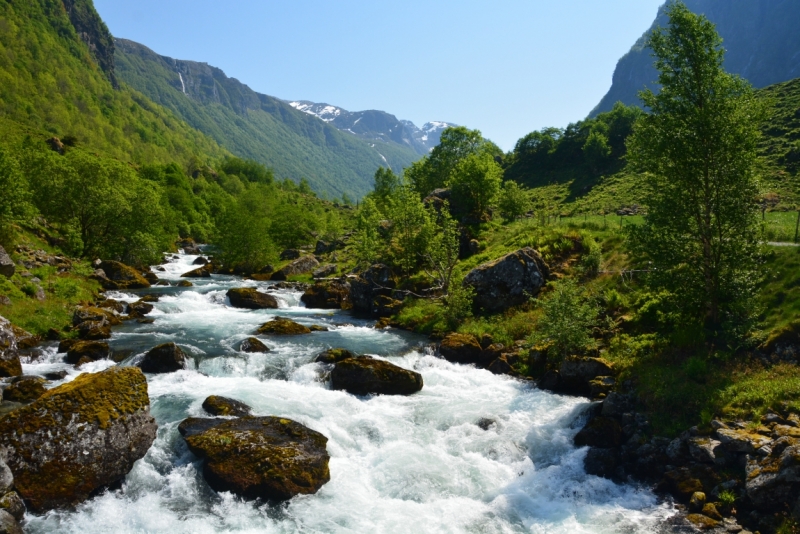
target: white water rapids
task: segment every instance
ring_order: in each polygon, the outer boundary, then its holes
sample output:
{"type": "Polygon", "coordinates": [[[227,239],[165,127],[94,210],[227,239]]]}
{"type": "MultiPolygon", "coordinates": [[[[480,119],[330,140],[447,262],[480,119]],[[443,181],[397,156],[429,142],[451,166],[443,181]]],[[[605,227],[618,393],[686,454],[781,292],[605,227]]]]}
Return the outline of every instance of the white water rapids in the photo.
{"type": "MultiPolygon", "coordinates": [[[[132,351],[122,365],[134,365],[146,350],[159,343],[175,341],[194,357],[194,369],[148,377],[151,409],[159,427],[157,439],[145,457],[137,462],[120,489],[109,490],[72,510],[25,517],[26,533],[204,533],[623,533],[662,532],[664,520],[674,513],[669,505],[659,503],[651,492],[585,474],[583,467],[584,450],[571,445],[588,401],[543,392],[526,383],[466,366],[451,364],[423,351],[425,339],[397,330],[374,330],[369,322],[351,317],[344,312],[306,309],[299,301],[300,292],[287,290],[270,291],[282,302],[279,310],[254,311],[231,308],[224,295],[230,287],[255,286],[267,290],[273,284],[217,275],[209,279],[193,279],[194,288],[155,287],[141,292],[162,295],[151,315],[154,324],[129,323],[113,332],[112,349],[132,351]],[[203,416],[202,401],[211,394],[229,396],[251,405],[255,415],[276,415],[291,418],[327,436],[331,479],[317,494],[297,497],[279,506],[244,501],[230,494],[216,494],[204,483],[199,460],[190,453],[177,431],[177,424],[188,416],[203,416]],[[416,395],[359,397],[330,389],[320,377],[322,366],[311,362],[316,354],[332,346],[380,356],[423,374],[424,389],[416,395]],[[259,336],[272,350],[262,355],[237,352],[239,342],[274,315],[288,316],[301,323],[327,325],[332,331],[292,337],[259,336]],[[476,423],[483,418],[493,421],[485,431],[476,423]]],[[[23,366],[27,375],[67,369],[69,381],[79,374],[50,348],[44,358],[23,366]]],[[[195,256],[181,255],[157,275],[173,282],[193,267],[195,256]]],[[[105,360],[82,368],[94,372],[114,364],[105,360]]],[[[139,296],[120,292],[108,296],[132,302],[139,296]]]]}

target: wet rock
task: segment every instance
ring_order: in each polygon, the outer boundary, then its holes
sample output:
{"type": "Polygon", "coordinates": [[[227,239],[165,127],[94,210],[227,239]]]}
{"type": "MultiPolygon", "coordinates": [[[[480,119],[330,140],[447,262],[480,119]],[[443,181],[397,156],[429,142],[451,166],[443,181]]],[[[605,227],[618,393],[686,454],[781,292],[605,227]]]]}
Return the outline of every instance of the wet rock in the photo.
{"type": "Polygon", "coordinates": [[[590,382],[598,377],[608,377],[614,374],[611,364],[599,358],[574,357],[564,360],[559,367],[559,372],[561,380],[559,390],[569,394],[582,395],[589,395],[591,392],[591,386],[590,382]]]}
{"type": "Polygon", "coordinates": [[[187,280],[181,280],[183,281],[179,281],[177,285],[179,287],[192,287],[193,285],[193,283],[187,280]]]}
{"type": "Polygon", "coordinates": [[[486,418],[480,418],[475,424],[484,431],[488,431],[491,427],[496,425],[498,423],[494,419],[486,418]]]}
{"type": "Polygon", "coordinates": [[[69,344],[66,355],[65,362],[72,364],[77,364],[83,357],[90,361],[96,361],[108,358],[110,350],[108,343],[99,341],[77,341],[69,344]]]}
{"type": "Polygon", "coordinates": [[[274,296],[264,293],[258,291],[254,288],[232,288],[227,291],[226,295],[229,299],[233,307],[249,309],[276,309],[279,307],[278,302],[274,296]]]}
{"type": "Polygon", "coordinates": [[[211,415],[218,416],[230,416],[241,417],[250,415],[252,410],[248,405],[240,401],[221,396],[212,395],[205,399],[202,406],[205,411],[211,415]]]}
{"type": "Polygon", "coordinates": [[[2,458],[0,456],[0,494],[5,494],[13,489],[14,476],[11,470],[2,458]]]}
{"type": "Polygon", "coordinates": [[[241,342],[239,350],[243,352],[252,353],[263,353],[271,351],[263,342],[258,339],[254,337],[249,337],[241,342]]]}
{"type": "Polygon", "coordinates": [[[453,333],[446,336],[441,342],[439,348],[439,352],[444,359],[451,362],[465,364],[474,364],[481,365],[486,363],[484,357],[483,350],[475,337],[470,334],[463,334],[453,333]]]}
{"type": "Polygon", "coordinates": [[[204,257],[201,256],[197,258],[191,263],[194,265],[198,265],[203,266],[201,265],[206,265],[210,262],[204,257]]]}
{"type": "Polygon", "coordinates": [[[155,307],[150,303],[140,299],[140,300],[135,302],[128,305],[128,312],[131,317],[141,317],[150,313],[155,307]]]}
{"type": "Polygon", "coordinates": [[[587,474],[598,476],[611,479],[615,477],[620,463],[620,454],[618,449],[608,448],[593,448],[589,449],[584,460],[584,467],[587,474]]]}
{"type": "Polygon", "coordinates": [[[187,437],[199,434],[222,423],[221,420],[214,418],[207,418],[191,417],[182,421],[178,426],[178,430],[182,437],[187,437]]]}
{"type": "Polygon", "coordinates": [[[314,256],[308,255],[296,259],[271,275],[271,280],[286,280],[289,276],[303,274],[311,272],[319,266],[319,263],[314,256]]]}
{"type": "Polygon", "coordinates": [[[0,510],[4,510],[18,521],[22,521],[26,510],[23,502],[19,495],[13,491],[9,491],[0,497],[0,510]]]}
{"type": "Polygon", "coordinates": [[[621,417],[624,413],[633,411],[633,400],[627,395],[621,394],[617,392],[610,392],[603,402],[602,415],[608,417],[621,417]]]}
{"type": "Polygon", "coordinates": [[[558,391],[561,386],[561,379],[560,374],[558,370],[548,370],[542,377],[538,382],[537,385],[540,389],[550,391],[558,391]]]}
{"type": "Polygon", "coordinates": [[[0,246],[0,275],[10,278],[15,274],[16,266],[13,261],[2,246],[0,246]]]}
{"type": "Polygon", "coordinates": [[[506,355],[502,355],[490,363],[487,369],[494,374],[499,375],[510,374],[514,374],[515,372],[512,366],[508,361],[506,355]]]}
{"type": "Polygon", "coordinates": [[[102,261],[100,268],[106,276],[105,280],[101,279],[101,283],[105,289],[128,289],[147,288],[151,286],[150,282],[146,279],[134,268],[117,261],[102,261]]]}
{"type": "Polygon", "coordinates": [[[117,313],[121,314],[125,312],[126,305],[122,302],[112,299],[106,299],[101,301],[97,302],[95,307],[105,310],[111,310],[117,313]]]}
{"type": "Polygon", "coordinates": [[[146,353],[143,360],[137,366],[147,373],[169,373],[188,368],[187,357],[180,347],[174,343],[170,342],[156,346],[146,353]]]}
{"type": "Polygon", "coordinates": [[[71,507],[87,499],[93,492],[122,478],[129,472],[135,461],[144,456],[155,438],[157,426],[150,414],[146,379],[139,369],[114,367],[99,373],[85,373],[70,382],[50,390],[32,404],[17,409],[0,419],[0,446],[8,455],[7,462],[13,473],[15,487],[33,512],[40,513],[56,508],[71,507]]]}
{"type": "Polygon", "coordinates": [[[688,514],[686,518],[693,526],[701,530],[708,530],[716,528],[719,524],[719,522],[704,515],[695,513],[693,514],[688,514]]]}
{"type": "Polygon", "coordinates": [[[246,499],[263,499],[269,501],[280,501],[287,500],[298,494],[314,494],[330,479],[328,463],[329,457],[326,448],[327,438],[321,434],[289,419],[274,417],[243,417],[222,422],[203,431],[187,433],[184,438],[193,453],[203,459],[203,474],[205,479],[214,490],[220,492],[229,491],[246,499]]]}
{"type": "Polygon", "coordinates": [[[359,357],[342,360],[336,363],[331,373],[331,387],[335,390],[343,390],[356,395],[380,394],[389,395],[410,395],[422,389],[423,385],[422,376],[418,373],[404,369],[388,362],[367,357],[359,357]]]}
{"type": "Polygon", "coordinates": [[[57,371],[46,373],[44,374],[44,378],[48,380],[53,381],[63,380],[68,374],[66,370],[60,370],[62,371],[57,371]]]}
{"type": "Polygon", "coordinates": [[[714,463],[716,458],[715,450],[721,445],[721,442],[713,439],[702,437],[695,437],[687,440],[688,449],[690,454],[694,460],[703,463],[714,463]]]}
{"type": "Polygon", "coordinates": [[[348,297],[352,286],[346,280],[335,280],[327,282],[318,282],[307,289],[301,297],[301,301],[309,308],[330,309],[346,309],[348,306],[348,297]]]}
{"type": "Polygon", "coordinates": [[[330,264],[325,264],[318,268],[319,269],[314,270],[312,274],[313,278],[323,278],[328,277],[336,273],[338,269],[336,265],[328,263],[330,264]]]}
{"type": "Polygon", "coordinates": [[[331,348],[319,354],[315,357],[314,361],[319,363],[332,364],[348,359],[357,357],[356,355],[348,350],[340,348],[331,348]]]}
{"type": "Polygon", "coordinates": [[[109,325],[104,321],[84,321],[77,326],[78,333],[78,337],[83,340],[99,340],[111,338],[111,330],[109,325]]]}
{"type": "Polygon", "coordinates": [[[21,376],[15,378],[9,386],[2,392],[2,399],[9,401],[23,403],[29,403],[34,401],[43,395],[46,391],[47,380],[43,378],[35,376],[21,376]]]}
{"type": "Polygon", "coordinates": [[[311,329],[307,327],[289,319],[281,317],[276,317],[276,318],[263,324],[257,331],[258,334],[275,335],[299,335],[311,333],[311,329]]]}
{"type": "Polygon", "coordinates": [[[17,339],[11,324],[8,320],[0,316],[0,378],[18,376],[22,374],[22,368],[18,353],[17,339]]]}
{"type": "Polygon", "coordinates": [[[318,325],[315,324],[308,327],[313,332],[322,332],[329,331],[329,328],[325,327],[326,326],[318,325]]]}
{"type": "Polygon", "coordinates": [[[190,271],[185,273],[181,274],[181,277],[186,278],[207,278],[211,276],[211,272],[210,265],[206,265],[190,271]]]}
{"type": "Polygon", "coordinates": [[[354,311],[360,313],[372,315],[377,315],[378,311],[378,307],[376,300],[378,296],[390,297],[396,283],[392,280],[390,268],[382,264],[375,264],[370,267],[361,273],[357,277],[349,279],[350,289],[348,299],[354,311]]]}
{"type": "Polygon", "coordinates": [[[154,318],[139,318],[135,321],[139,324],[152,324],[156,321],[155,320],[154,318]]]}
{"type": "Polygon", "coordinates": [[[22,529],[15,518],[8,512],[4,510],[0,510],[0,534],[24,534],[22,529]]]}
{"type": "Polygon", "coordinates": [[[536,250],[526,247],[493,261],[480,265],[468,273],[463,282],[464,287],[472,287],[475,291],[474,304],[478,307],[490,312],[499,312],[514,306],[525,303],[532,297],[537,295],[549,276],[549,268],[536,250]]]}
{"type": "Polygon", "coordinates": [[[622,444],[623,440],[623,434],[621,426],[617,420],[600,416],[592,418],[583,429],[577,433],[574,439],[574,443],[576,447],[588,446],[602,448],[607,448],[616,447],[622,444]]]}
{"type": "Polygon", "coordinates": [[[698,513],[701,512],[706,502],[706,495],[702,492],[698,491],[693,493],[690,499],[688,504],[688,508],[690,512],[698,513]]]}

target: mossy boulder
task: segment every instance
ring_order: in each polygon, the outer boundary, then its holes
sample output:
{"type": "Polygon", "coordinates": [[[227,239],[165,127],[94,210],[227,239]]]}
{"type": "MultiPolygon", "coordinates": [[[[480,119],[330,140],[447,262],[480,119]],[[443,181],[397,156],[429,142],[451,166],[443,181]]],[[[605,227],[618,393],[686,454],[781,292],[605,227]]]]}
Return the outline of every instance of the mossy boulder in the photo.
{"type": "Polygon", "coordinates": [[[18,376],[22,375],[22,368],[18,353],[17,339],[10,322],[4,318],[0,316],[0,378],[18,376]]]}
{"type": "Polygon", "coordinates": [[[311,272],[320,265],[316,258],[312,255],[307,255],[296,259],[271,275],[271,280],[286,280],[288,276],[303,274],[311,272]]]}
{"type": "MultiPolygon", "coordinates": [[[[592,394],[593,388],[592,382],[599,377],[613,377],[615,373],[612,365],[608,362],[600,358],[580,357],[573,357],[564,360],[560,365],[559,369],[560,383],[558,391],[569,394],[588,396],[592,394]]],[[[596,382],[594,385],[596,390],[596,382]]]]}
{"type": "Polygon", "coordinates": [[[697,513],[687,514],[686,518],[688,522],[698,529],[703,530],[708,530],[715,529],[719,525],[719,521],[713,519],[702,514],[697,513]]]}
{"type": "Polygon", "coordinates": [[[128,305],[128,310],[129,316],[133,318],[142,317],[150,313],[154,308],[153,304],[140,299],[140,300],[135,302],[128,305]]]}
{"type": "Polygon", "coordinates": [[[15,519],[8,511],[4,510],[0,510],[0,534],[24,534],[22,529],[15,519]]]}
{"type": "Polygon", "coordinates": [[[334,349],[329,349],[317,355],[314,361],[320,363],[333,364],[348,359],[357,357],[355,354],[348,350],[340,348],[332,348],[334,349]]]}
{"type": "Polygon", "coordinates": [[[209,264],[187,272],[182,274],[181,273],[181,277],[188,278],[206,278],[210,277],[212,273],[210,264],[209,264]]]}
{"type": "Polygon", "coordinates": [[[193,283],[187,280],[182,280],[178,282],[177,286],[180,287],[192,287],[193,285],[193,283]]]}
{"type": "Polygon", "coordinates": [[[112,301],[110,300],[100,303],[109,306],[109,308],[105,308],[98,306],[80,306],[75,309],[73,313],[72,322],[73,326],[78,326],[87,321],[103,323],[107,323],[111,325],[117,325],[121,323],[120,318],[113,312],[117,309],[124,309],[119,301],[112,301]],[[115,304],[109,304],[113,302],[115,304]],[[114,306],[112,309],[110,306],[114,306]]]}
{"type": "Polygon", "coordinates": [[[311,329],[307,327],[289,319],[281,317],[276,317],[276,318],[263,324],[257,331],[258,334],[275,335],[299,335],[311,333],[311,329]]]}
{"type": "Polygon", "coordinates": [[[356,395],[380,394],[389,395],[409,395],[420,391],[423,386],[423,379],[419,373],[404,369],[389,362],[368,357],[358,357],[343,360],[336,363],[331,373],[331,387],[335,390],[343,390],[356,395]]]}
{"type": "Polygon", "coordinates": [[[120,262],[107,260],[100,263],[100,268],[105,274],[106,278],[100,280],[105,289],[131,289],[148,288],[151,286],[150,282],[146,279],[134,268],[120,262]]]}
{"type": "Polygon", "coordinates": [[[22,403],[30,403],[41,397],[46,391],[46,385],[48,381],[41,377],[33,376],[21,376],[15,378],[12,382],[2,393],[3,400],[22,403]]]}
{"type": "Polygon", "coordinates": [[[321,434],[289,419],[274,417],[243,417],[214,423],[185,425],[182,432],[189,448],[194,454],[203,459],[203,474],[205,479],[214,490],[220,492],[229,491],[246,499],[261,499],[269,501],[285,501],[296,495],[316,493],[330,478],[329,467],[329,456],[326,448],[327,438],[321,434]]]}
{"type": "Polygon", "coordinates": [[[490,312],[499,312],[526,302],[532,297],[537,295],[546,282],[549,275],[549,268],[537,251],[529,247],[525,247],[493,261],[482,264],[470,271],[463,280],[464,287],[471,287],[475,292],[474,303],[476,307],[485,309],[490,312]]]}
{"type": "Polygon", "coordinates": [[[277,309],[279,305],[277,300],[274,296],[260,292],[254,288],[233,288],[227,291],[226,295],[230,301],[232,306],[237,308],[254,309],[277,309]]]}
{"type": "Polygon", "coordinates": [[[79,338],[83,340],[99,340],[111,338],[111,330],[109,324],[104,321],[84,321],[77,326],[78,334],[79,338]]]}
{"type": "Polygon", "coordinates": [[[6,451],[8,464],[14,475],[14,486],[33,512],[40,513],[57,508],[72,507],[87,499],[96,490],[123,478],[131,469],[135,461],[144,456],[156,437],[156,423],[150,414],[146,379],[139,369],[114,367],[98,373],[80,375],[72,381],[49,390],[32,404],[17,409],[0,419],[0,448],[6,451]]]}
{"type": "Polygon", "coordinates": [[[249,337],[242,341],[240,345],[240,351],[250,353],[263,353],[271,351],[262,341],[257,338],[253,337],[249,337]]]}
{"type": "Polygon", "coordinates": [[[212,395],[205,399],[202,406],[205,411],[211,415],[218,416],[233,416],[237,417],[250,416],[252,409],[247,405],[240,401],[221,396],[212,395]]]}
{"type": "Polygon", "coordinates": [[[307,289],[301,297],[301,301],[309,308],[330,309],[344,309],[348,308],[348,298],[351,287],[349,283],[345,280],[335,280],[328,282],[318,282],[307,289]]]}
{"type": "Polygon", "coordinates": [[[386,265],[380,264],[376,264],[361,272],[357,277],[349,279],[350,291],[347,300],[349,304],[355,312],[365,314],[373,315],[378,315],[378,305],[376,301],[379,296],[390,297],[396,284],[392,276],[392,272],[386,265]]]}
{"type": "Polygon", "coordinates": [[[138,365],[141,370],[147,373],[167,373],[176,371],[187,368],[187,357],[180,347],[174,343],[170,342],[156,346],[146,353],[143,359],[138,365]]]}
{"type": "Polygon", "coordinates": [[[82,359],[86,358],[91,361],[95,361],[105,359],[109,356],[110,350],[108,343],[100,341],[90,341],[77,341],[69,343],[65,358],[66,362],[75,365],[82,359]]]}
{"type": "Polygon", "coordinates": [[[20,497],[19,494],[13,491],[9,491],[0,497],[0,510],[3,510],[8,513],[18,521],[23,519],[25,512],[25,507],[24,503],[20,497]]]}
{"type": "Polygon", "coordinates": [[[485,363],[483,351],[477,339],[472,334],[465,334],[451,333],[444,338],[440,344],[439,351],[442,357],[448,361],[455,363],[468,364],[476,364],[481,365],[485,363]]]}

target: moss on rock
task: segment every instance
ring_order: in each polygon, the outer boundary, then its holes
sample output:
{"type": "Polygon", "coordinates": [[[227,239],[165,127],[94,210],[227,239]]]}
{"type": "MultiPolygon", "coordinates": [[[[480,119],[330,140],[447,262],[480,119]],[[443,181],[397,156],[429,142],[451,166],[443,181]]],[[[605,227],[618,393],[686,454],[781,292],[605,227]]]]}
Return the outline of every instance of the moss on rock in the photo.
{"type": "Polygon", "coordinates": [[[281,317],[276,317],[276,318],[263,324],[257,331],[258,334],[277,335],[299,335],[311,333],[311,329],[307,327],[289,319],[281,317]]]}
{"type": "Polygon", "coordinates": [[[423,379],[419,373],[404,369],[389,362],[368,357],[358,357],[343,360],[336,363],[331,375],[331,388],[337,390],[343,390],[356,395],[380,394],[391,395],[409,395],[420,391],[423,386],[423,379]]]}

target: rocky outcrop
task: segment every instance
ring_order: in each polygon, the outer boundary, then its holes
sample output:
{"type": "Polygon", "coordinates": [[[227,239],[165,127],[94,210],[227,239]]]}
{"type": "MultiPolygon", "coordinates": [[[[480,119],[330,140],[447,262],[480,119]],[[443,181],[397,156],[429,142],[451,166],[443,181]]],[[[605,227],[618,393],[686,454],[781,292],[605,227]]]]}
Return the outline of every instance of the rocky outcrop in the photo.
{"type": "Polygon", "coordinates": [[[381,314],[382,300],[390,299],[395,285],[390,269],[382,264],[374,264],[354,278],[349,278],[350,290],[348,299],[355,312],[376,316],[381,314]]]}
{"type": "Polygon", "coordinates": [[[178,427],[191,451],[203,460],[203,476],[213,490],[220,492],[229,491],[246,499],[261,499],[269,501],[285,501],[299,494],[314,494],[330,479],[329,466],[329,456],[326,448],[327,438],[321,434],[289,419],[274,417],[254,417],[250,416],[229,420],[186,420],[178,427]]]}
{"type": "Polygon", "coordinates": [[[173,372],[187,368],[187,355],[174,343],[170,342],[156,346],[145,354],[143,359],[138,365],[141,370],[147,373],[152,373],[156,374],[173,372]]]}
{"type": "Polygon", "coordinates": [[[296,259],[271,275],[271,280],[286,280],[288,276],[303,274],[308,273],[319,267],[319,263],[314,256],[308,255],[296,259]]]}
{"type": "Polygon", "coordinates": [[[95,361],[108,358],[110,351],[109,343],[98,341],[77,341],[69,343],[63,343],[66,350],[65,362],[75,365],[83,361],[95,361]]]}
{"type": "Polygon", "coordinates": [[[489,312],[499,312],[526,302],[532,297],[536,296],[545,284],[549,275],[549,268],[536,250],[529,247],[525,247],[493,261],[480,265],[468,273],[463,282],[464,287],[471,287],[475,292],[474,303],[476,307],[481,308],[489,312]]]}
{"type": "Polygon", "coordinates": [[[441,342],[439,347],[439,351],[442,357],[448,361],[455,363],[480,365],[487,363],[483,353],[483,350],[477,339],[472,334],[463,334],[453,333],[446,336],[441,342]]]}
{"type": "Polygon", "coordinates": [[[252,353],[263,353],[271,351],[263,342],[258,339],[254,337],[249,337],[241,342],[239,350],[243,352],[252,353]]]}
{"type": "Polygon", "coordinates": [[[271,295],[257,291],[255,288],[233,288],[227,291],[226,295],[230,301],[232,306],[237,308],[254,309],[276,309],[279,307],[277,299],[271,295]]]}
{"type": "Polygon", "coordinates": [[[216,416],[230,416],[239,417],[250,416],[252,409],[247,405],[240,401],[221,396],[212,395],[206,398],[202,405],[204,410],[211,415],[216,416]]]}
{"type": "Polygon", "coordinates": [[[0,448],[7,456],[7,462],[14,475],[14,485],[31,510],[38,513],[57,508],[71,507],[87,499],[93,492],[122,478],[129,472],[135,461],[144,456],[155,438],[156,424],[149,412],[149,401],[146,379],[139,369],[114,367],[100,373],[82,374],[72,381],[50,390],[32,404],[17,409],[0,419],[0,448]]]}
{"type": "Polygon", "coordinates": [[[344,279],[342,280],[335,280],[328,282],[318,282],[306,290],[301,297],[301,301],[309,308],[330,309],[348,309],[348,297],[352,286],[344,279]]]}
{"type": "Polygon", "coordinates": [[[146,279],[134,268],[120,262],[107,260],[100,263],[100,267],[106,278],[100,278],[101,283],[105,289],[129,289],[148,288],[151,286],[150,282],[146,279]]]}
{"type": "Polygon", "coordinates": [[[341,360],[336,363],[331,373],[331,387],[335,390],[343,390],[356,395],[380,394],[389,395],[409,395],[420,391],[423,386],[423,379],[419,373],[407,370],[383,360],[363,356],[341,360]]]}
{"type": "Polygon", "coordinates": [[[328,263],[323,265],[317,269],[312,272],[312,277],[316,279],[328,277],[336,273],[338,269],[337,265],[328,263]]]}
{"type": "Polygon", "coordinates": [[[16,268],[15,264],[2,246],[0,246],[0,275],[10,278],[14,275],[16,268]]]}
{"type": "Polygon", "coordinates": [[[342,248],[345,246],[345,242],[338,240],[334,240],[327,242],[322,240],[318,240],[315,246],[314,254],[318,256],[330,253],[342,248]]]}
{"type": "Polygon", "coordinates": [[[37,376],[20,376],[13,379],[11,383],[2,393],[2,399],[9,401],[21,403],[30,403],[41,397],[46,391],[47,380],[37,376]]]}
{"type": "Polygon", "coordinates": [[[19,376],[22,374],[22,369],[18,351],[17,339],[11,324],[8,320],[0,316],[0,378],[19,376]]]}
{"type": "Polygon", "coordinates": [[[600,358],[572,357],[564,360],[560,365],[558,370],[552,369],[546,372],[539,381],[538,386],[543,389],[565,394],[601,398],[605,396],[616,384],[613,367],[610,363],[600,358]]]}
{"type": "Polygon", "coordinates": [[[272,320],[263,324],[257,331],[258,334],[275,335],[299,335],[311,333],[311,329],[305,326],[283,317],[277,317],[272,320]]]}

